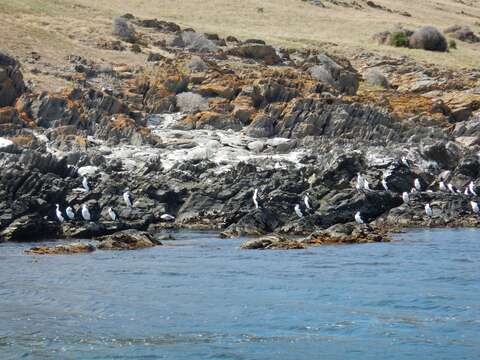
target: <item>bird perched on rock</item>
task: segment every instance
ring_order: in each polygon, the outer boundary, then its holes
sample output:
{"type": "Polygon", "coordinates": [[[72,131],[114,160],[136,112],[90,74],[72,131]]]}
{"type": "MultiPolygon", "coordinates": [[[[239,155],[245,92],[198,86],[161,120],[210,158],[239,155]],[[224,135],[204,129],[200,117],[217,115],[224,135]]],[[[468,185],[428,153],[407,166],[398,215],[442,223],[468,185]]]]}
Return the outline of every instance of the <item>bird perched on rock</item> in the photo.
{"type": "Polygon", "coordinates": [[[132,203],[131,196],[129,189],[128,188],[124,190],[123,197],[125,203],[127,207],[132,207],[132,203]]]}
{"type": "Polygon", "coordinates": [[[477,196],[476,189],[476,187],[473,181],[472,180],[469,184],[468,188],[470,192],[473,196],[477,196]]]}
{"type": "Polygon", "coordinates": [[[369,191],[371,190],[369,186],[369,182],[365,179],[364,180],[364,189],[365,191],[369,191]]]}
{"type": "Polygon", "coordinates": [[[421,191],[422,189],[422,188],[419,178],[415,178],[414,182],[414,186],[417,191],[421,191]]]}
{"type": "Polygon", "coordinates": [[[175,220],[175,217],[169,214],[163,214],[159,217],[163,220],[166,221],[171,221],[175,220]]]}
{"type": "Polygon", "coordinates": [[[258,189],[255,189],[252,198],[255,208],[256,209],[260,208],[259,207],[258,198],[258,189]]]}
{"type": "Polygon", "coordinates": [[[474,201],[472,201],[470,202],[472,210],[475,214],[478,214],[480,211],[478,203],[474,201]]]}
{"type": "Polygon", "coordinates": [[[294,210],[296,214],[299,218],[303,218],[303,213],[301,212],[300,205],[298,204],[296,204],[294,210]]]}
{"type": "Polygon", "coordinates": [[[309,202],[309,197],[310,196],[306,195],[304,197],[304,203],[307,210],[311,210],[312,209],[309,202]]]}
{"type": "Polygon", "coordinates": [[[385,177],[383,177],[381,182],[383,187],[386,190],[384,191],[389,191],[389,188],[385,177]]]}
{"type": "Polygon", "coordinates": [[[72,206],[71,208],[70,206],[66,208],[66,213],[68,217],[70,220],[74,220],[75,216],[75,214],[72,208],[72,206]]]}
{"type": "Polygon", "coordinates": [[[426,204],[425,205],[425,212],[428,217],[432,217],[433,215],[433,211],[430,204],[428,203],[426,204]]]}
{"type": "Polygon", "coordinates": [[[450,192],[454,194],[458,193],[458,191],[456,187],[451,183],[448,183],[447,187],[450,192]]]}
{"type": "Polygon", "coordinates": [[[408,192],[403,192],[402,197],[403,202],[408,205],[409,205],[410,201],[410,198],[408,192]]]}
{"type": "Polygon", "coordinates": [[[359,211],[355,214],[354,218],[356,222],[356,223],[361,224],[365,224],[365,223],[361,216],[361,212],[359,211]]]}
{"type": "Polygon", "coordinates": [[[82,185],[85,191],[85,192],[89,192],[90,191],[90,187],[88,181],[88,179],[84,176],[82,181],[82,185]]]}
{"type": "Polygon", "coordinates": [[[447,188],[444,181],[440,181],[439,184],[439,190],[445,192],[447,191],[447,188]]]}
{"type": "Polygon", "coordinates": [[[112,220],[112,221],[116,221],[119,220],[119,216],[118,215],[112,208],[113,207],[109,207],[107,211],[108,211],[108,214],[112,220]]]}
{"type": "Polygon", "coordinates": [[[356,189],[359,191],[360,191],[364,190],[365,184],[365,180],[363,176],[359,173],[357,175],[356,185],[356,189]]]}
{"type": "Polygon", "coordinates": [[[82,210],[81,212],[83,217],[85,221],[91,221],[91,216],[89,210],[85,204],[82,205],[82,210]]]}
{"type": "Polygon", "coordinates": [[[64,222],[64,218],[60,209],[60,208],[59,204],[56,204],[56,216],[58,220],[62,223],[64,222]]]}

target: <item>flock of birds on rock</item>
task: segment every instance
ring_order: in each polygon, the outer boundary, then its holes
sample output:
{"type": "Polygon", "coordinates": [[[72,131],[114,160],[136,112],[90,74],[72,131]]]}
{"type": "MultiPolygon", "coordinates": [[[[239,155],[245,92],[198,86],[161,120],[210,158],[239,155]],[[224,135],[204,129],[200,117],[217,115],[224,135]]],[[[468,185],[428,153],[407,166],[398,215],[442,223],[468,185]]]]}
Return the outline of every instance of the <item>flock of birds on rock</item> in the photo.
{"type": "MultiPolygon", "coordinates": [[[[123,193],[123,199],[125,203],[128,208],[133,208],[132,196],[128,188],[126,188],[123,193]]],[[[88,222],[92,221],[92,217],[90,212],[86,204],[83,204],[80,212],[83,219],[88,222]]],[[[111,220],[115,222],[120,220],[120,218],[116,211],[112,207],[108,207],[107,212],[111,220]]],[[[71,221],[75,220],[75,213],[74,209],[70,205],[65,209],[65,213],[68,219],[71,221]]],[[[59,222],[63,223],[66,220],[62,211],[59,204],[56,204],[56,216],[59,222]]],[[[91,191],[91,188],[87,178],[83,177],[82,181],[83,191],[87,192],[87,193],[91,191]]],[[[169,214],[164,214],[159,217],[165,221],[171,221],[175,220],[175,217],[169,214]]]]}
{"type": "MultiPolygon", "coordinates": [[[[442,192],[449,192],[453,194],[459,194],[477,196],[476,186],[472,180],[466,188],[463,193],[450,183],[446,184],[442,178],[439,182],[439,190],[442,192]]],[[[300,218],[304,218],[304,212],[309,213],[313,213],[314,211],[311,206],[309,196],[305,195],[303,199],[304,206],[302,211],[300,204],[296,204],[294,208],[294,213],[300,218]]],[[[355,188],[361,192],[372,191],[368,180],[360,173],[358,173],[355,188]]],[[[123,199],[128,208],[133,208],[132,196],[128,188],[124,190],[123,199]]],[[[81,211],[82,218],[86,221],[93,221],[90,212],[86,204],[82,204],[81,211]]],[[[422,192],[422,185],[419,178],[415,178],[410,193],[422,192]]],[[[115,222],[120,220],[119,216],[112,207],[108,207],[107,212],[111,220],[115,222]]],[[[69,206],[64,210],[67,217],[71,221],[75,220],[75,213],[73,207],[69,206]]],[[[63,223],[65,219],[59,204],[56,204],[56,216],[59,221],[63,223]]],[[[255,189],[252,197],[253,203],[256,209],[260,207],[258,195],[258,189],[255,189]]],[[[361,212],[357,211],[354,216],[355,223],[364,224],[366,223],[362,216],[361,212]]],[[[82,183],[84,192],[90,192],[91,188],[87,178],[83,176],[82,183]]],[[[401,196],[403,201],[407,206],[410,205],[411,201],[409,192],[403,192],[401,196]]],[[[433,215],[433,211],[430,203],[424,205],[425,213],[430,219],[433,215]]],[[[480,213],[479,204],[472,200],[470,204],[472,211],[476,214],[480,213]]],[[[385,191],[390,191],[385,175],[380,182],[385,191]]],[[[160,218],[165,221],[172,221],[176,218],[169,214],[163,214],[160,218]]],[[[408,162],[404,159],[401,161],[408,166],[408,162]]],[[[426,192],[433,192],[431,189],[426,192]]]]}
{"type": "MultiPolygon", "coordinates": [[[[472,180],[463,193],[456,188],[452,183],[445,184],[442,178],[439,182],[439,190],[442,192],[449,192],[453,194],[462,194],[466,196],[477,196],[476,186],[472,180]]],[[[360,191],[370,191],[369,183],[368,182],[361,173],[357,173],[356,189],[360,191]]],[[[423,189],[419,178],[415,178],[410,193],[414,193],[421,192],[423,189]]],[[[425,213],[429,218],[433,217],[433,210],[430,203],[426,203],[424,206],[425,213]]],[[[409,192],[403,192],[401,197],[403,201],[407,206],[410,205],[411,201],[409,192]]],[[[472,200],[470,203],[472,210],[477,215],[480,211],[478,203],[472,200]]],[[[365,222],[362,218],[359,210],[354,217],[355,221],[359,224],[364,224],[365,222]]],[[[381,182],[385,191],[390,191],[385,177],[383,177],[381,182]]],[[[431,189],[426,191],[432,193],[431,189]]]]}
{"type": "MultiPolygon", "coordinates": [[[[442,192],[449,192],[453,194],[462,194],[466,196],[477,196],[476,187],[473,181],[470,182],[463,193],[456,188],[453,184],[449,183],[446,185],[442,178],[439,182],[439,190],[442,192]]],[[[361,173],[357,173],[356,189],[360,191],[369,191],[371,190],[368,182],[361,173]]],[[[415,178],[410,193],[414,193],[421,192],[423,189],[419,178],[415,178]]],[[[433,215],[433,211],[430,203],[426,203],[424,206],[425,213],[430,219],[433,215]]],[[[411,201],[409,192],[403,192],[401,197],[403,201],[407,206],[410,205],[411,201]]],[[[472,200],[470,203],[472,210],[477,215],[480,211],[478,203],[472,200]]],[[[359,224],[364,224],[365,222],[362,218],[359,210],[354,217],[355,221],[359,224]]],[[[385,191],[390,191],[385,177],[384,175],[381,182],[385,191]]],[[[432,193],[431,189],[426,191],[432,193]]]]}
{"type": "MultiPolygon", "coordinates": [[[[446,184],[443,179],[439,181],[439,190],[442,192],[449,192],[453,194],[458,194],[468,196],[478,196],[476,187],[473,181],[470,182],[463,193],[450,183],[446,184]]],[[[361,173],[358,173],[355,188],[361,192],[372,191],[368,181],[361,173]]],[[[419,178],[415,178],[410,193],[422,192],[422,185],[419,178]]],[[[310,200],[308,195],[304,195],[303,201],[305,206],[303,211],[310,213],[314,212],[310,204],[310,200]]],[[[425,213],[429,218],[433,218],[433,210],[430,203],[426,203],[424,206],[425,213]]],[[[296,204],[294,208],[294,213],[300,218],[305,217],[300,204],[296,204]]],[[[357,211],[354,216],[355,223],[364,224],[366,223],[362,216],[361,212],[357,211]]],[[[411,204],[411,201],[409,192],[403,192],[401,197],[404,203],[408,206],[411,204]]],[[[478,214],[480,213],[480,208],[478,203],[472,200],[470,204],[473,213],[478,214]]],[[[259,209],[258,193],[258,189],[255,189],[252,198],[255,208],[259,209]]],[[[381,183],[384,190],[390,192],[385,175],[382,179],[381,183]]],[[[408,162],[404,159],[401,159],[403,163],[408,166],[408,162]]],[[[426,191],[432,193],[431,189],[426,191]]]]}

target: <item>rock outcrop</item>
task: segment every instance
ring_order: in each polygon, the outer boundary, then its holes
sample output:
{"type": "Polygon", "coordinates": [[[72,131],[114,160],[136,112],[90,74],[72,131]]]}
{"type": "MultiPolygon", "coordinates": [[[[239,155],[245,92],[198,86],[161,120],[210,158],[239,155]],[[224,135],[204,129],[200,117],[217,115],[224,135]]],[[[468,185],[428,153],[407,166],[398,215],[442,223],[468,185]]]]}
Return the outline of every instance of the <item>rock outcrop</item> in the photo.
{"type": "Polygon", "coordinates": [[[33,247],[26,251],[26,253],[38,255],[68,255],[86,253],[90,253],[96,250],[95,246],[91,244],[83,243],[70,243],[72,244],[59,245],[52,247],[40,246],[42,247],[33,247]]]}
{"type": "Polygon", "coordinates": [[[113,234],[98,238],[100,242],[97,249],[106,250],[132,250],[144,248],[153,247],[158,245],[162,245],[160,241],[156,240],[153,235],[147,232],[142,232],[134,230],[125,230],[113,234]]]}
{"type": "MultiPolygon", "coordinates": [[[[131,249],[158,245],[151,235],[142,231],[184,228],[215,229],[227,236],[272,236],[249,241],[248,248],[298,248],[318,244],[388,241],[381,229],[422,226],[478,226],[471,202],[479,202],[480,191],[469,191],[470,182],[475,190],[480,177],[478,155],[480,143],[478,72],[467,69],[452,70],[419,63],[405,57],[387,57],[360,51],[349,59],[314,49],[281,49],[255,39],[246,41],[199,33],[156,19],[139,19],[129,15],[123,20],[132,25],[140,51],[159,54],[142,66],[98,63],[72,54],[60,75],[76,85],[62,91],[26,91],[18,61],[0,54],[0,241],[29,241],[47,238],[100,238],[100,249],[131,249]],[[352,225],[357,211],[370,227],[352,225]],[[461,191],[440,191],[440,182],[457,187],[461,191]],[[310,236],[306,241],[289,240],[288,235],[310,236]],[[424,205],[431,202],[433,216],[426,216],[424,205]],[[404,205],[403,192],[410,193],[410,206],[404,205]],[[367,182],[357,189],[358,172],[367,182]],[[83,218],[81,207],[89,209],[90,220],[83,218]],[[123,197],[127,187],[130,195],[128,205],[123,197]],[[84,176],[89,188],[83,186],[84,176]],[[418,178],[420,189],[414,187],[418,178]]],[[[132,46],[119,37],[117,46],[126,49],[132,46]]]]}
{"type": "Polygon", "coordinates": [[[246,241],[241,245],[241,249],[256,250],[283,250],[300,249],[304,249],[305,247],[301,242],[294,240],[290,240],[284,237],[279,236],[275,235],[271,235],[260,238],[246,241]]]}

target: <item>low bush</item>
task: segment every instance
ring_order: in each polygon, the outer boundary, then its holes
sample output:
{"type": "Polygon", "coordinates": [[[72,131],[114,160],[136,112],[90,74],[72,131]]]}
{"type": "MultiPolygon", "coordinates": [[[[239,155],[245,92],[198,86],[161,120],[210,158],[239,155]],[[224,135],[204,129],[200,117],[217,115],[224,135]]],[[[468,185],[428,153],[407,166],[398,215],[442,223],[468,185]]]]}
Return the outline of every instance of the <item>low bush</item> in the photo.
{"type": "Polygon", "coordinates": [[[208,100],[198,94],[190,92],[184,92],[177,95],[176,98],[177,107],[178,107],[180,111],[187,113],[193,113],[199,111],[208,110],[208,100]]]}
{"type": "Polygon", "coordinates": [[[408,47],[409,43],[409,40],[405,32],[394,32],[390,34],[390,45],[397,47],[408,47]]]}
{"type": "Polygon", "coordinates": [[[182,39],[187,49],[200,52],[215,52],[218,48],[214,42],[208,39],[202,34],[190,31],[182,32],[182,39]]]}

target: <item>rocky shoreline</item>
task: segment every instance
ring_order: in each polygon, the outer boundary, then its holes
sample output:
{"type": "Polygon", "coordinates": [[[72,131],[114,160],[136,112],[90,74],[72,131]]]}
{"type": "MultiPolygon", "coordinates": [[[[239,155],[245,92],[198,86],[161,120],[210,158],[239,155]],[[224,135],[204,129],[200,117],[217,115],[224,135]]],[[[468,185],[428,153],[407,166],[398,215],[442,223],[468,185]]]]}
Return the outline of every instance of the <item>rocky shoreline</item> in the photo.
{"type": "MultiPolygon", "coordinates": [[[[293,248],[324,244],[388,241],[388,232],[411,227],[479,227],[480,219],[471,206],[480,198],[466,188],[472,183],[475,190],[480,174],[480,72],[466,69],[455,71],[417,63],[407,58],[390,58],[362,52],[350,60],[315,49],[279,49],[255,39],[243,41],[230,37],[223,39],[215,34],[200,34],[172,23],[126,15],[122,19],[131,27],[134,37],[112,39],[110,51],[141,51],[149,60],[140,68],[122,64],[97,64],[76,54],[69,57],[60,76],[68,76],[74,85],[59,92],[37,92],[24,77],[18,60],[0,52],[0,241],[33,241],[47,239],[89,239],[121,235],[125,231],[157,232],[163,229],[199,228],[216,230],[224,236],[275,236],[253,240],[253,248],[293,248]],[[132,195],[132,206],[126,206],[122,195],[127,187],[132,195]],[[90,211],[92,221],[84,221],[81,212],[83,205],[90,211]],[[107,213],[111,206],[121,219],[113,222],[107,213]],[[76,213],[72,221],[64,215],[68,206],[76,213]],[[300,242],[287,240],[292,234],[307,237],[300,242]],[[367,225],[354,225],[357,211],[367,225]],[[368,184],[357,190],[359,173],[368,184]],[[60,222],[54,209],[57,203],[65,221],[60,222]],[[439,189],[441,182],[460,190],[439,189]],[[91,185],[87,192],[82,186],[84,176],[91,185]],[[425,205],[430,204],[434,213],[427,215],[425,205]],[[403,192],[409,193],[409,205],[402,198],[403,192]],[[173,221],[164,220],[166,214],[174,216],[173,221]],[[258,206],[252,200],[256,189],[258,206]]],[[[114,249],[129,241],[117,241],[114,249]]]]}

